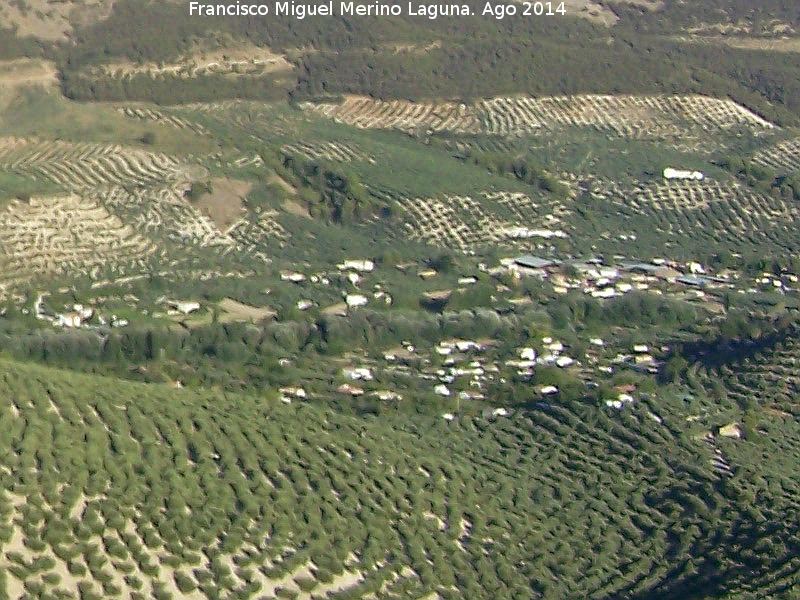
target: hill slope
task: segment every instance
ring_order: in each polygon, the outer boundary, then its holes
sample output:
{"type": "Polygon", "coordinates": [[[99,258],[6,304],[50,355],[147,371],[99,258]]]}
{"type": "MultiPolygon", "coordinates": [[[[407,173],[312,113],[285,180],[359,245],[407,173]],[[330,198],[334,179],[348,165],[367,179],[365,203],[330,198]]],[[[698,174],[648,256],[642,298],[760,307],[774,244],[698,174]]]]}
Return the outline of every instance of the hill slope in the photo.
{"type": "Polygon", "coordinates": [[[796,561],[790,489],[760,489],[758,506],[740,502],[750,485],[713,470],[709,446],[678,436],[682,415],[665,400],[658,420],[643,403],[625,416],[580,404],[516,412],[508,418],[425,421],[407,417],[360,420],[317,408],[266,399],[134,384],[3,362],[0,389],[7,401],[0,409],[0,445],[3,455],[2,589],[9,597],[58,595],[62,597],[250,597],[423,598],[433,592],[444,598],[684,597],[698,598],[737,593],[756,586],[773,593],[790,584],[796,561]]]}

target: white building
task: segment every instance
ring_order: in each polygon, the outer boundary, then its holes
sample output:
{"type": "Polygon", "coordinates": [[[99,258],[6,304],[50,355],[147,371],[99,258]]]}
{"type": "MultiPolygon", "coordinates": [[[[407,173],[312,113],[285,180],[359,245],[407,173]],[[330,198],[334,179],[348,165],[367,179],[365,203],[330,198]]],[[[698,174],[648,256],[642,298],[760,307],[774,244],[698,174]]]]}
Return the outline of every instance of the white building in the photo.
{"type": "Polygon", "coordinates": [[[693,180],[700,181],[704,179],[704,173],[697,171],[680,170],[668,167],[663,170],[663,178],[670,180],[676,179],[679,180],[693,180]]]}

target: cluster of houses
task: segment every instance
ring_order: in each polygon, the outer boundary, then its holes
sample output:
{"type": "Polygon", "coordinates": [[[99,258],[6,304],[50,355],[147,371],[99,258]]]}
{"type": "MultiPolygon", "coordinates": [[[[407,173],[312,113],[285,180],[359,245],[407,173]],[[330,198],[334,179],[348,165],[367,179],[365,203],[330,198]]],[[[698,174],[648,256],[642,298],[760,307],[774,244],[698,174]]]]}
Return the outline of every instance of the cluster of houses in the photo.
{"type": "MultiPolygon", "coordinates": [[[[375,284],[371,292],[361,289],[364,274],[373,272],[376,264],[370,259],[348,259],[337,265],[338,272],[334,273],[319,273],[308,275],[298,271],[286,270],[280,272],[281,280],[297,284],[306,282],[327,287],[333,285],[334,280],[344,278],[346,289],[341,290],[341,295],[343,302],[336,303],[322,310],[325,314],[345,316],[349,310],[365,306],[374,301],[387,305],[392,304],[393,299],[379,284],[375,284]]],[[[296,308],[301,311],[305,311],[317,305],[315,301],[305,298],[296,301],[296,308]]]]}
{"type": "MultiPolygon", "coordinates": [[[[94,308],[78,303],[63,305],[63,312],[49,309],[45,303],[46,293],[40,292],[34,302],[33,313],[36,319],[49,322],[56,327],[72,328],[89,327],[124,327],[129,324],[128,320],[121,318],[114,314],[108,316],[96,313],[94,308]]],[[[23,309],[23,313],[27,313],[27,309],[23,309]]]]}
{"type": "Polygon", "coordinates": [[[551,282],[556,293],[565,294],[574,289],[578,289],[595,298],[610,298],[634,291],[651,290],[658,294],[668,290],[692,289],[696,298],[703,298],[706,291],[713,290],[733,289],[737,284],[738,274],[729,270],[725,270],[713,275],[709,274],[704,266],[694,260],[684,263],[663,259],[655,259],[649,262],[622,259],[613,266],[605,265],[603,259],[595,258],[563,261],[528,255],[502,259],[500,265],[488,270],[493,274],[509,272],[516,278],[537,277],[551,282]]]}
{"type": "MultiPolygon", "coordinates": [[[[535,381],[536,370],[544,366],[555,367],[571,372],[591,387],[599,386],[594,381],[614,374],[617,369],[629,369],[642,372],[655,372],[660,365],[653,350],[646,344],[635,344],[625,352],[609,348],[601,338],[589,339],[590,350],[580,356],[572,356],[568,347],[562,341],[545,336],[538,343],[514,349],[512,355],[504,354],[497,340],[443,339],[432,347],[420,348],[405,340],[400,346],[386,350],[379,356],[363,356],[332,374],[332,392],[351,397],[367,397],[389,402],[402,400],[405,390],[387,389],[385,380],[397,381],[406,378],[421,381],[430,394],[450,401],[456,412],[471,402],[484,402],[491,399],[488,393],[489,386],[514,382],[535,381]]],[[[615,396],[603,399],[607,408],[622,409],[636,400],[636,385],[627,385],[615,390],[615,396]]],[[[558,386],[531,383],[530,399],[546,406],[547,399],[560,393],[558,386]]],[[[508,410],[495,407],[482,409],[487,417],[508,416],[508,410]]]]}

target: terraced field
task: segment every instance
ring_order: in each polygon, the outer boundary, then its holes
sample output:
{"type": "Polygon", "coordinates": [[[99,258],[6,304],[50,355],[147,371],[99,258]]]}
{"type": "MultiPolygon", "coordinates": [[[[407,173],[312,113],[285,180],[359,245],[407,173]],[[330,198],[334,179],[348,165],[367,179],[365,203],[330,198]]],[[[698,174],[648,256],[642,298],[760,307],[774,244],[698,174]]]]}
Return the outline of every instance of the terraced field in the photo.
{"type": "Polygon", "coordinates": [[[202,125],[175,115],[145,107],[123,106],[118,109],[120,113],[130,118],[145,121],[150,121],[161,124],[165,124],[180,129],[189,129],[199,134],[204,135],[208,133],[207,129],[202,125]]]}
{"type": "Polygon", "coordinates": [[[289,155],[300,155],[307,159],[312,160],[322,159],[337,162],[365,161],[374,163],[375,159],[364,153],[350,144],[336,142],[318,143],[301,141],[293,144],[288,144],[281,147],[281,151],[289,155]]]}
{"type": "Polygon", "coordinates": [[[136,229],[145,234],[163,236],[178,243],[217,247],[231,247],[234,243],[216,227],[211,219],[193,207],[185,198],[181,187],[169,186],[160,186],[130,191],[121,187],[113,187],[96,192],[94,198],[136,229]]]}
{"type": "Polygon", "coordinates": [[[622,189],[611,192],[612,205],[618,209],[618,216],[631,220],[631,227],[642,228],[661,239],[676,242],[683,240],[707,244],[711,247],[738,248],[752,248],[758,246],[797,247],[797,237],[793,222],[800,214],[796,205],[781,199],[760,194],[746,186],[733,182],[706,180],[699,182],[676,182],[652,184],[631,189],[622,189]]]}
{"type": "Polygon", "coordinates": [[[503,136],[516,136],[566,127],[586,127],[628,138],[650,138],[683,137],[690,133],[741,127],[756,132],[774,129],[772,124],[732,101],[699,96],[625,96],[577,95],[539,98],[521,97],[504,97],[479,101],[470,105],[451,103],[415,103],[404,101],[383,101],[360,97],[347,96],[341,104],[302,104],[303,108],[356,127],[370,129],[395,129],[409,133],[428,132],[445,132],[453,134],[481,134],[503,136]]]}
{"type": "Polygon", "coordinates": [[[157,251],[155,245],[148,239],[136,233],[131,226],[109,212],[101,205],[75,195],[50,198],[33,198],[27,203],[15,201],[0,212],[0,283],[5,290],[37,277],[57,274],[78,277],[97,277],[99,272],[107,269],[121,277],[146,266],[146,258],[157,251]]]}
{"type": "MultiPolygon", "coordinates": [[[[3,242],[0,282],[6,292],[37,277],[60,275],[91,278],[96,281],[124,280],[154,268],[148,258],[157,256],[172,265],[184,255],[165,257],[171,249],[163,246],[164,242],[186,246],[219,249],[224,254],[256,248],[263,253],[262,239],[272,231],[280,233],[280,225],[272,219],[245,229],[243,221],[236,236],[223,232],[185,197],[193,182],[206,172],[202,166],[181,161],[163,154],[111,145],[7,137],[0,139],[0,170],[31,179],[53,189],[63,190],[67,194],[50,197],[35,197],[26,202],[14,201],[0,213],[0,236],[3,242]]],[[[245,157],[234,169],[260,163],[252,157],[245,157]]]]}
{"type": "Polygon", "coordinates": [[[0,169],[23,173],[47,180],[67,190],[82,191],[110,185],[145,186],[187,179],[186,167],[175,160],[164,155],[107,145],[31,139],[1,138],[0,143],[0,169]]]}
{"type": "Polygon", "coordinates": [[[561,203],[541,197],[535,200],[526,194],[507,192],[488,192],[477,198],[465,196],[455,196],[439,198],[419,198],[398,200],[407,213],[405,226],[409,236],[439,246],[463,252],[472,252],[498,243],[510,246],[521,243],[526,245],[532,241],[568,237],[570,211],[561,203]]]}
{"type": "MultiPolygon", "coordinates": [[[[798,376],[798,366],[800,362],[800,331],[797,326],[793,326],[778,338],[773,345],[761,347],[757,351],[746,354],[743,360],[732,363],[723,363],[719,369],[730,399],[744,406],[758,406],[796,417],[800,412],[800,402],[798,402],[798,392],[800,388],[800,376],[798,376]]],[[[703,381],[716,375],[711,368],[707,369],[700,365],[696,377],[703,381]]]]}
{"type": "Polygon", "coordinates": [[[754,163],[767,167],[775,171],[779,175],[783,175],[800,172],[800,138],[794,138],[778,144],[774,146],[758,152],[752,159],[754,163]]]}
{"type": "Polygon", "coordinates": [[[456,598],[671,597],[690,597],[702,590],[721,593],[756,582],[774,590],[788,583],[798,559],[777,549],[792,540],[784,527],[770,528],[760,519],[785,506],[783,493],[767,491],[753,514],[732,509],[738,485],[712,468],[713,451],[701,442],[682,442],[671,430],[684,416],[666,404],[634,407],[627,416],[580,404],[549,407],[493,420],[467,417],[454,421],[424,422],[390,417],[366,421],[311,407],[248,397],[230,397],[121,382],[109,388],[103,379],[2,362],[0,388],[9,401],[0,408],[0,446],[4,452],[0,586],[11,599],[44,592],[66,598],[131,597],[215,598],[228,595],[306,598],[456,598]],[[752,567],[744,574],[725,556],[735,543],[752,567]],[[648,410],[658,412],[663,424],[647,416],[648,410]]]}

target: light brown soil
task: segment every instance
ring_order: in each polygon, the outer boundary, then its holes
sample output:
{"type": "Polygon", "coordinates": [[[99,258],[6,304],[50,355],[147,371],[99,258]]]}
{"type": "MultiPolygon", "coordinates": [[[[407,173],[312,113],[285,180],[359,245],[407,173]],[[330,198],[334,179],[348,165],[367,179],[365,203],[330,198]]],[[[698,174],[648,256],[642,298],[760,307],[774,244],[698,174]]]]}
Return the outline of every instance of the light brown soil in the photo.
{"type": "Polygon", "coordinates": [[[257,307],[242,303],[230,298],[226,298],[219,302],[219,307],[228,314],[220,316],[220,321],[231,320],[259,321],[268,318],[274,317],[277,313],[268,307],[257,307]]]}
{"type": "Polygon", "coordinates": [[[565,7],[567,15],[581,17],[597,23],[601,23],[607,27],[613,26],[619,19],[615,13],[609,8],[596,3],[592,0],[564,0],[565,7]]]}
{"type": "Polygon", "coordinates": [[[224,231],[241,217],[244,210],[245,199],[252,187],[252,183],[243,181],[225,178],[216,178],[211,181],[212,193],[202,195],[194,204],[200,211],[208,216],[220,230],[224,231]]]}
{"type": "Polygon", "coordinates": [[[297,201],[286,199],[282,204],[282,208],[288,213],[293,215],[307,218],[311,218],[308,209],[297,201]]]}
{"type": "Polygon", "coordinates": [[[294,195],[296,192],[296,188],[289,183],[278,175],[274,173],[269,176],[268,180],[268,184],[269,183],[278,185],[290,194],[294,195]]]}
{"type": "Polygon", "coordinates": [[[320,312],[325,315],[347,315],[347,304],[343,302],[341,303],[337,303],[333,305],[327,307],[320,312]]]}
{"type": "MultiPolygon", "coordinates": [[[[16,95],[19,88],[25,86],[38,86],[50,90],[55,90],[58,86],[57,71],[53,62],[26,58],[4,61],[0,61],[0,110],[6,107],[16,95]]],[[[4,19],[0,18],[0,24],[4,19]]]]}
{"type": "Polygon", "coordinates": [[[675,38],[680,41],[692,43],[701,43],[722,45],[741,49],[793,53],[800,53],[800,37],[762,38],[735,36],[711,35],[698,35],[687,37],[681,37],[675,38]]]}
{"type": "Polygon", "coordinates": [[[252,45],[241,45],[221,49],[207,50],[198,49],[173,63],[148,63],[140,64],[126,61],[106,64],[99,68],[106,73],[111,74],[120,73],[124,75],[131,74],[146,73],[152,76],[175,74],[191,77],[212,73],[219,74],[263,74],[293,71],[294,67],[283,55],[274,53],[268,48],[262,48],[252,45]]]}
{"type": "MultiPolygon", "coordinates": [[[[612,7],[607,6],[607,4],[621,3],[631,4],[655,11],[663,9],[664,3],[662,0],[607,0],[603,5],[595,0],[563,0],[567,15],[583,18],[603,25],[610,28],[620,20],[612,7]]],[[[561,0],[556,0],[552,4],[554,10],[559,7],[561,0]]],[[[514,0],[521,3],[524,0],[514,0]]]]}

